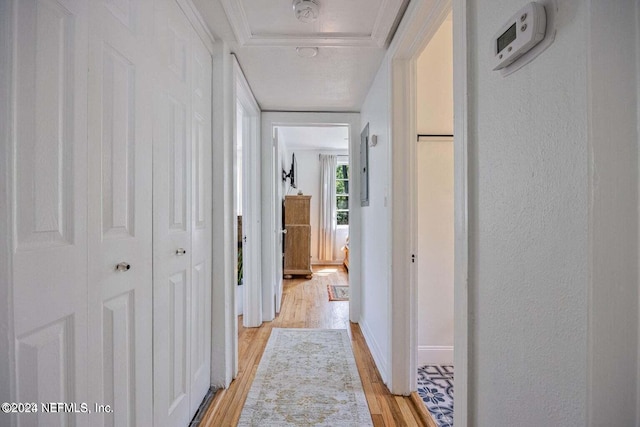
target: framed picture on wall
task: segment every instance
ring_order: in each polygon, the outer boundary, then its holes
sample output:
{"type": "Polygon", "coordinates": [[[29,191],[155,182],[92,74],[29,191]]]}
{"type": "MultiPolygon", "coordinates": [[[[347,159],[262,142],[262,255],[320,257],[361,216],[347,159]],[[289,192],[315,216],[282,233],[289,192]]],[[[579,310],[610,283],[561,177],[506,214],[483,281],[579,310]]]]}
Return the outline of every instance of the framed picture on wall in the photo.
{"type": "Polygon", "coordinates": [[[362,207],[369,206],[369,170],[368,161],[369,139],[369,124],[368,122],[361,133],[360,152],[360,187],[361,205],[362,207]]]}

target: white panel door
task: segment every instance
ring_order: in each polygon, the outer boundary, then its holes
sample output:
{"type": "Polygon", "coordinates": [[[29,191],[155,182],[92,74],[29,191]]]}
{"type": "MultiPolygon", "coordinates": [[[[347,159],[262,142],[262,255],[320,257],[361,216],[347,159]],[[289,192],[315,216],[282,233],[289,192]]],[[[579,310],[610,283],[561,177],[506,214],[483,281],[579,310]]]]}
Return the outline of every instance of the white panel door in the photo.
{"type": "Polygon", "coordinates": [[[139,426],[152,424],[152,175],[152,132],[153,86],[150,78],[154,71],[150,55],[153,50],[153,0],[90,0],[89,27],[88,129],[89,199],[89,381],[90,401],[111,406],[113,412],[92,414],[92,425],[111,426],[139,426]]]}
{"type": "Polygon", "coordinates": [[[154,367],[154,426],[185,426],[190,422],[191,354],[190,328],[192,264],[192,204],[191,189],[192,177],[191,92],[190,88],[192,55],[191,48],[191,27],[174,0],[157,0],[156,4],[155,23],[155,38],[158,54],[158,63],[156,69],[153,145],[154,171],[153,194],[154,215],[153,222],[154,280],[153,323],[154,367]]]}
{"type": "Polygon", "coordinates": [[[211,280],[212,250],[211,246],[212,226],[212,187],[211,110],[212,106],[211,93],[212,62],[211,56],[196,33],[191,31],[192,45],[192,195],[192,254],[191,259],[192,271],[191,312],[191,385],[190,402],[191,414],[195,413],[210,387],[211,333],[211,280]]]}
{"type": "MultiPolygon", "coordinates": [[[[16,13],[15,84],[15,100],[13,115],[15,130],[12,143],[13,169],[11,174],[13,197],[13,293],[12,298],[15,339],[15,399],[20,402],[67,402],[84,401],[87,396],[86,372],[87,354],[87,263],[86,221],[87,199],[86,132],[87,6],[84,0],[14,0],[13,6],[16,13]]],[[[50,426],[87,425],[87,418],[71,413],[21,414],[17,416],[20,426],[46,425],[50,426]]]]}

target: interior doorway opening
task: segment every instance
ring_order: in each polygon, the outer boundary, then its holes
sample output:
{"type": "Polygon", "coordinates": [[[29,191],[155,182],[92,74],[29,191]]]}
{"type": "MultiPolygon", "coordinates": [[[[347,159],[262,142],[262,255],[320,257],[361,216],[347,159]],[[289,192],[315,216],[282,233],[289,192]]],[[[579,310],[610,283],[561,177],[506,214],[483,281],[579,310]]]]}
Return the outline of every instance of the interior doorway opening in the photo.
{"type": "Polygon", "coordinates": [[[275,170],[278,177],[276,196],[276,220],[280,232],[276,260],[276,272],[278,283],[275,298],[278,312],[285,287],[302,278],[309,280],[313,276],[327,278],[327,295],[339,318],[349,319],[349,220],[352,189],[351,183],[349,153],[349,125],[317,125],[297,124],[274,126],[275,146],[275,170]]]}
{"type": "Polygon", "coordinates": [[[414,212],[416,267],[414,282],[417,297],[416,336],[417,392],[438,425],[442,427],[452,426],[454,417],[454,366],[453,362],[454,342],[454,157],[453,142],[453,55],[452,16],[450,12],[416,58],[416,123],[417,137],[414,141],[415,146],[415,191],[412,203],[414,212]]]}
{"type": "Polygon", "coordinates": [[[439,0],[435,2],[412,2],[410,21],[399,39],[391,60],[392,102],[392,163],[391,184],[393,195],[391,222],[392,237],[392,266],[391,279],[395,285],[391,288],[392,311],[391,335],[390,342],[394,349],[391,355],[392,365],[390,388],[393,393],[420,397],[417,392],[418,362],[418,316],[421,308],[418,302],[418,270],[416,260],[418,231],[416,209],[416,191],[417,169],[423,166],[416,162],[417,138],[417,63],[420,55],[446,20],[448,15],[452,14],[452,67],[451,71],[453,92],[453,194],[454,245],[453,270],[453,357],[455,369],[455,418],[457,424],[466,425],[468,421],[469,343],[468,271],[469,247],[468,219],[467,90],[467,57],[466,6],[463,0],[439,0]]]}
{"type": "Polygon", "coordinates": [[[234,202],[237,226],[237,248],[234,248],[236,263],[235,304],[236,316],[242,316],[242,326],[247,327],[259,327],[263,322],[262,309],[261,235],[260,162],[261,151],[260,142],[260,109],[256,101],[237,61],[234,61],[235,97],[234,122],[234,202]]]}

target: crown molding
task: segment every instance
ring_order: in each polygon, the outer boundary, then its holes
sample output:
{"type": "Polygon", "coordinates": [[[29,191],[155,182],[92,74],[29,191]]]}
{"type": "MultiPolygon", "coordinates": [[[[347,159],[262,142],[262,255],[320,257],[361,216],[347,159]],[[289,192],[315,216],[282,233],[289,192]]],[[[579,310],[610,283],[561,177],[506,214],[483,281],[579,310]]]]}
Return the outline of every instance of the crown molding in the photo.
{"type": "Polygon", "coordinates": [[[210,53],[214,53],[214,45],[216,41],[209,27],[195,5],[192,0],[175,0],[187,17],[190,22],[210,53]]]}
{"type": "Polygon", "coordinates": [[[271,34],[265,35],[252,33],[242,0],[221,0],[224,9],[237,40],[240,46],[287,47],[291,46],[300,47],[304,46],[321,47],[361,47],[384,48],[390,31],[402,6],[402,0],[382,0],[373,27],[371,34],[331,33],[322,33],[305,35],[283,34],[271,34]]]}

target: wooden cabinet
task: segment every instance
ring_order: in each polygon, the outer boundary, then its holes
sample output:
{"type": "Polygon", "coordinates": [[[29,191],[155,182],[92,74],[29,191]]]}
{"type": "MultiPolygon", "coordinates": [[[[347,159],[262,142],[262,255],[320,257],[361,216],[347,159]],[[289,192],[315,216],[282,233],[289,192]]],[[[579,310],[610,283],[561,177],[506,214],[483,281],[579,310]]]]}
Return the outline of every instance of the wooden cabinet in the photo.
{"type": "Polygon", "coordinates": [[[284,207],[284,228],[286,231],[284,242],[284,265],[283,272],[286,279],[290,278],[294,275],[304,275],[308,278],[312,277],[310,248],[311,238],[310,215],[310,202],[311,196],[307,195],[298,195],[294,196],[285,196],[284,207]]]}

